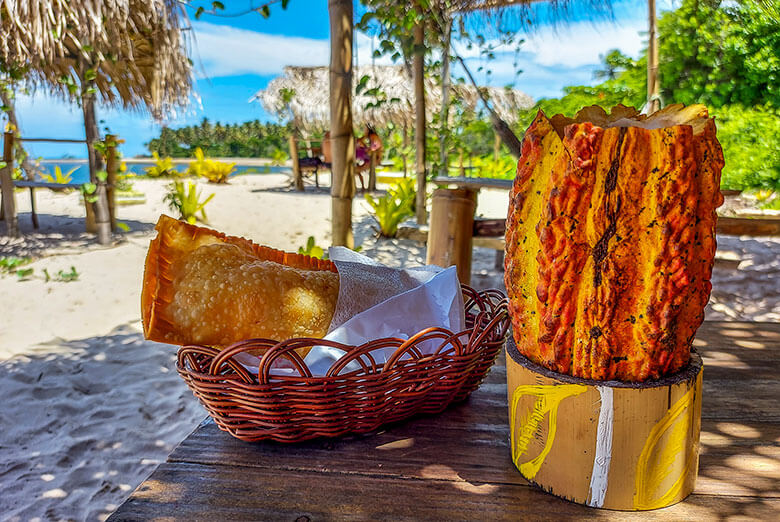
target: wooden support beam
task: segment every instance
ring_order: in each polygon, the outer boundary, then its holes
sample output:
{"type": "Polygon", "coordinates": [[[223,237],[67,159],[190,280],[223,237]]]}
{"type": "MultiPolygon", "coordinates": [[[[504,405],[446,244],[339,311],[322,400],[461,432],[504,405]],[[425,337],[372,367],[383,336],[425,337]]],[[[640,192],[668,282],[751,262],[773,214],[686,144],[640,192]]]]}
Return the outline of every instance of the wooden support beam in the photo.
{"type": "Polygon", "coordinates": [[[331,173],[332,231],[331,241],[334,246],[346,246],[351,248],[355,245],[352,229],[352,204],[355,191],[355,148],[352,117],[352,58],[353,36],[353,0],[329,0],[329,10],[331,43],[330,72],[330,100],[332,159],[331,173]]]}
{"type": "Polygon", "coordinates": [[[656,5],[655,0],[648,0],[648,47],[647,92],[647,113],[650,114],[661,108],[660,99],[660,87],[658,75],[658,68],[659,56],[658,49],[657,28],[656,5]]]}
{"type": "Polygon", "coordinates": [[[20,233],[19,230],[15,204],[15,200],[13,178],[13,167],[14,159],[13,154],[14,136],[12,132],[4,132],[3,160],[6,164],[0,171],[0,182],[2,189],[2,208],[5,225],[6,235],[10,237],[19,237],[20,233]]]}
{"type": "Polygon", "coordinates": [[[414,45],[413,70],[415,97],[415,120],[416,184],[417,188],[416,199],[416,220],[419,225],[427,224],[426,199],[426,176],[427,172],[425,159],[426,141],[426,120],[424,74],[424,59],[425,55],[424,40],[425,23],[421,22],[414,27],[414,45]]]}

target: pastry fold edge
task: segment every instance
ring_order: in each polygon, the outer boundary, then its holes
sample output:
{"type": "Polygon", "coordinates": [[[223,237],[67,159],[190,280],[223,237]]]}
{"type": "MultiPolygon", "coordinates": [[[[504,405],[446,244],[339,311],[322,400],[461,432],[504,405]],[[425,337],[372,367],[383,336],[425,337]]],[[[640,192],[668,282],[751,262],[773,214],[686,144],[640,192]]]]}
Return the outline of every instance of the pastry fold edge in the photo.
{"type": "Polygon", "coordinates": [[[188,344],[190,341],[174,334],[178,330],[166,310],[166,306],[172,302],[174,297],[173,272],[173,264],[179,259],[204,244],[221,243],[232,244],[259,261],[270,261],[293,268],[308,270],[327,271],[338,273],[335,265],[330,260],[324,260],[301,254],[287,252],[256,244],[244,238],[227,235],[211,229],[188,224],[165,215],[161,215],[155,227],[159,234],[151,241],[145,263],[141,299],[142,319],[144,334],[147,339],[172,344],[188,344]]]}

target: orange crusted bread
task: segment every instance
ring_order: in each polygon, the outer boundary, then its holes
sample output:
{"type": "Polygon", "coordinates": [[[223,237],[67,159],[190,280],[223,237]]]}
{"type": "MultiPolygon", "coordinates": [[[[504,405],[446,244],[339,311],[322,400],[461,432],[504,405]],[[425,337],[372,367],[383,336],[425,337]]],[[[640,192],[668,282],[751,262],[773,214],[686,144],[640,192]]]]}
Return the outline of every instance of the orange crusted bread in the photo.
{"type": "Polygon", "coordinates": [[[151,242],[146,259],[141,301],[144,332],[147,339],[172,344],[196,344],[223,346],[246,339],[262,338],[280,341],[294,337],[322,337],[326,334],[334,312],[339,290],[339,276],[333,263],[303,255],[288,253],[257,245],[246,239],[228,236],[210,229],[196,226],[162,215],[156,226],[158,234],[151,242]]]}

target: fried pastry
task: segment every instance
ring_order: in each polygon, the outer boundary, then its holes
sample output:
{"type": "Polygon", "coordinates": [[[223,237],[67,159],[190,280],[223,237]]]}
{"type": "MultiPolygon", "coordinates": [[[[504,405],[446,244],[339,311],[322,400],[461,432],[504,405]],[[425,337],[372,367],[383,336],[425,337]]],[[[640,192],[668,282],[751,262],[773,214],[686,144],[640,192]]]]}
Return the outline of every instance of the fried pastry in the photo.
{"type": "Polygon", "coordinates": [[[210,229],[196,226],[162,215],[156,226],[159,235],[151,242],[146,259],[141,303],[144,332],[147,339],[172,344],[196,344],[223,346],[246,339],[262,338],[280,341],[295,337],[322,337],[326,334],[334,313],[339,290],[339,276],[333,263],[298,254],[287,253],[257,245],[246,239],[228,236],[210,229]]]}

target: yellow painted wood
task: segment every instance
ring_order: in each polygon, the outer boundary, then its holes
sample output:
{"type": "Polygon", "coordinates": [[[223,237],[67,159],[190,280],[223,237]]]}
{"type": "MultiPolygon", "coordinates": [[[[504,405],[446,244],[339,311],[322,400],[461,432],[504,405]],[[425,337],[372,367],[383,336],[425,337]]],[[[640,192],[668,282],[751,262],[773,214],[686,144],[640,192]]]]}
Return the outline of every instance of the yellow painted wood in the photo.
{"type": "Polygon", "coordinates": [[[694,353],[690,369],[664,380],[633,386],[623,383],[590,381],[549,372],[524,358],[511,346],[507,353],[507,375],[512,461],[524,477],[552,494],[586,505],[621,510],[645,510],[665,507],[681,501],[693,491],[697,474],[701,408],[702,366],[700,357],[694,353]]]}

